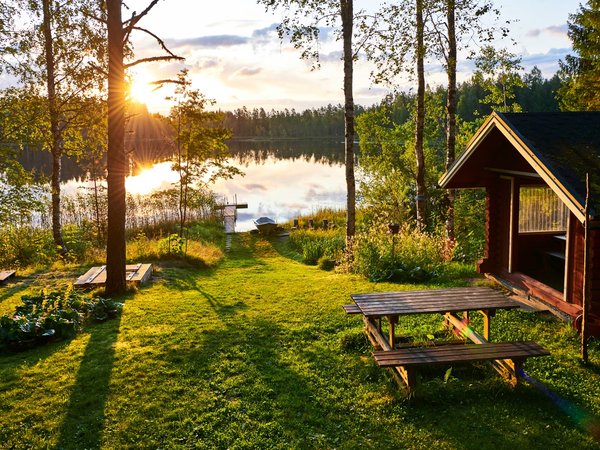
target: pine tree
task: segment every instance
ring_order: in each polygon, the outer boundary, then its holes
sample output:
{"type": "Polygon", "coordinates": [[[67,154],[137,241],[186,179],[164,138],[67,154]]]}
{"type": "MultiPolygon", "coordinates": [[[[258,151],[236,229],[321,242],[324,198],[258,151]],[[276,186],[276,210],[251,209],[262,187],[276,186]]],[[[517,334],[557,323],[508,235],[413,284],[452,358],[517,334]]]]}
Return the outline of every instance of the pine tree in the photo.
{"type": "Polygon", "coordinates": [[[562,110],[600,110],[600,0],[588,0],[587,7],[581,5],[578,12],[569,16],[568,29],[568,34],[572,42],[573,48],[576,55],[569,55],[560,63],[562,75],[565,80],[563,87],[558,91],[562,110]]]}

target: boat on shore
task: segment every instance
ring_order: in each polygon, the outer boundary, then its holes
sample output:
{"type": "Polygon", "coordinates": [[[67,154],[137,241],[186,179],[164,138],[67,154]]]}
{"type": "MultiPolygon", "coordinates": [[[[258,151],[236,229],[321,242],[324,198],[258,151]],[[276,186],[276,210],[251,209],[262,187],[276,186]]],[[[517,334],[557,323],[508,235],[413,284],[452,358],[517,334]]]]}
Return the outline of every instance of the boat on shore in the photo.
{"type": "Polygon", "coordinates": [[[266,235],[270,235],[275,231],[277,227],[277,223],[272,219],[268,217],[261,217],[253,221],[254,223],[260,233],[266,235]]]}

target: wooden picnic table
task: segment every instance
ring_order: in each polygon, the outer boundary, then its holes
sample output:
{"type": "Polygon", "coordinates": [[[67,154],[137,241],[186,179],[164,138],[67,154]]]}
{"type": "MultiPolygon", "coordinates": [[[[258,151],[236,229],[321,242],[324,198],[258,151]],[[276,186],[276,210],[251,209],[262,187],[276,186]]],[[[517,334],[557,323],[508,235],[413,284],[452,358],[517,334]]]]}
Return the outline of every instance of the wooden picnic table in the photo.
{"type": "MultiPolygon", "coordinates": [[[[498,309],[511,309],[520,308],[519,304],[500,292],[487,287],[458,288],[406,291],[362,294],[352,294],[351,296],[361,313],[370,325],[370,329],[374,327],[381,333],[381,318],[386,317],[390,322],[388,343],[392,349],[395,344],[395,326],[398,321],[399,316],[417,314],[444,314],[447,325],[452,325],[456,331],[464,334],[476,343],[481,343],[481,339],[490,341],[490,320],[498,309]],[[477,311],[482,313],[484,321],[483,328],[483,337],[466,330],[469,323],[468,312],[477,311]],[[462,320],[455,314],[460,312],[464,313],[462,320]]],[[[374,337],[379,342],[378,335],[374,337]]]]}
{"type": "Polygon", "coordinates": [[[464,362],[474,360],[494,360],[493,367],[515,386],[517,378],[517,372],[525,357],[548,355],[547,351],[534,343],[490,343],[490,322],[497,309],[519,309],[520,304],[508,298],[505,294],[487,287],[457,288],[358,294],[351,294],[355,305],[343,305],[347,314],[361,314],[364,322],[367,336],[377,350],[373,355],[380,366],[394,368],[395,374],[399,374],[410,390],[414,383],[414,366],[450,362],[464,362]],[[414,348],[396,349],[395,328],[400,316],[415,314],[442,314],[446,325],[458,336],[468,339],[479,346],[477,351],[446,344],[446,347],[414,348]],[[483,316],[483,336],[471,328],[469,314],[473,311],[479,311],[483,316]],[[382,318],[389,320],[389,333],[387,338],[382,331],[382,318]]]}

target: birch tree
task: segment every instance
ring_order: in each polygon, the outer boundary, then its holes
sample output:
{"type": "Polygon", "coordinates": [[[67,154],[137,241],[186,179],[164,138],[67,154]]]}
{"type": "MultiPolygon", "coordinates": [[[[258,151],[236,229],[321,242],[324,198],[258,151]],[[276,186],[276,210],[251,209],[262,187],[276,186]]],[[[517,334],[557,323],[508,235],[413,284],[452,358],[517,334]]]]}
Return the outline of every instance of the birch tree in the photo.
{"type": "Polygon", "coordinates": [[[171,167],[179,174],[178,190],[179,194],[179,233],[183,238],[188,219],[189,199],[193,196],[194,189],[203,189],[218,179],[226,179],[243,172],[228,164],[229,150],[225,140],[231,137],[231,131],[223,127],[225,113],[218,111],[206,111],[207,107],[214,105],[214,101],[207,98],[196,89],[192,89],[187,70],[182,70],[174,81],[177,85],[173,99],[177,102],[171,109],[170,114],[167,119],[175,135],[175,158],[171,167]]]}
{"type": "MultiPolygon", "coordinates": [[[[446,113],[446,168],[454,162],[456,150],[456,75],[459,51],[464,49],[469,57],[475,53],[469,51],[470,47],[490,41],[495,35],[507,35],[507,29],[499,23],[500,11],[493,6],[492,0],[400,0],[386,3],[382,6],[372,40],[367,47],[367,54],[377,67],[373,72],[373,78],[376,83],[393,85],[403,73],[417,78],[417,112],[415,124],[415,133],[418,137],[422,128],[419,119],[419,106],[422,62],[439,58],[444,66],[448,79],[446,113]]],[[[420,155],[422,154],[421,144],[417,137],[415,147],[415,156],[417,160],[417,169],[415,173],[417,224],[421,229],[424,225],[426,203],[422,201],[425,190],[421,183],[420,155]]],[[[453,192],[447,198],[448,207],[446,226],[447,237],[451,243],[454,239],[454,223],[453,192]]]]}
{"type": "Polygon", "coordinates": [[[353,0],[258,0],[259,4],[264,4],[268,10],[284,9],[286,16],[278,28],[280,38],[288,37],[295,47],[302,50],[302,57],[306,59],[312,59],[318,67],[319,55],[318,43],[322,27],[331,27],[335,29],[337,34],[337,39],[343,42],[343,66],[344,70],[343,83],[344,100],[345,144],[345,173],[347,193],[347,203],[346,236],[349,250],[355,233],[355,219],[356,197],[354,161],[355,157],[354,147],[355,131],[353,87],[353,77],[354,63],[362,44],[353,45],[354,29],[354,20],[357,15],[363,15],[362,11],[355,14],[353,0]]]}
{"type": "MultiPolygon", "coordinates": [[[[456,117],[457,99],[457,76],[458,50],[467,51],[467,56],[473,56],[473,51],[469,52],[469,47],[481,43],[490,42],[496,34],[506,36],[508,32],[506,26],[500,24],[500,11],[488,0],[439,0],[432,2],[427,12],[427,21],[430,25],[429,38],[433,54],[441,60],[447,74],[446,129],[446,171],[450,168],[455,161],[456,151],[456,139],[457,121],[456,117]],[[491,22],[485,24],[486,19],[491,22]]],[[[450,188],[446,194],[446,219],[445,223],[446,239],[446,256],[451,256],[455,243],[455,226],[454,213],[455,191],[450,188]]]]}
{"type": "Polygon", "coordinates": [[[84,152],[88,143],[81,130],[98,118],[93,116],[99,112],[94,98],[102,84],[102,76],[87,63],[96,56],[94,49],[101,46],[103,35],[101,28],[94,21],[88,21],[83,13],[88,7],[89,1],[75,0],[68,2],[45,0],[38,2],[19,0],[10,0],[1,7],[0,14],[4,19],[0,28],[0,63],[3,69],[17,79],[18,87],[9,91],[18,103],[30,112],[26,115],[17,116],[22,120],[13,129],[19,132],[6,137],[11,140],[40,146],[52,154],[51,192],[52,206],[52,230],[54,242],[62,256],[68,252],[62,236],[61,221],[61,161],[64,153],[73,154],[84,152]],[[10,11],[13,15],[8,17],[10,11]]]}

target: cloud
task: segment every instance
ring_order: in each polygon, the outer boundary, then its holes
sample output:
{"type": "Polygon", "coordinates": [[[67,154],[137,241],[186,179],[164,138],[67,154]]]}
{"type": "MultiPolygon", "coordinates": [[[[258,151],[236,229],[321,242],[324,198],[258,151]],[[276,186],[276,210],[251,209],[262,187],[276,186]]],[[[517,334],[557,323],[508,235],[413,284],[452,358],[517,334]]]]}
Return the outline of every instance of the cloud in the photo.
{"type": "Polygon", "coordinates": [[[569,48],[552,48],[546,53],[542,53],[526,55],[523,55],[522,64],[527,71],[534,66],[536,66],[542,71],[544,76],[548,77],[553,75],[559,68],[558,61],[564,59],[572,50],[569,48]]]}
{"type": "Polygon", "coordinates": [[[566,23],[561,25],[554,25],[539,29],[533,29],[526,33],[527,37],[538,37],[543,34],[548,34],[567,38],[568,26],[566,23]]]}
{"type": "Polygon", "coordinates": [[[267,189],[268,188],[264,185],[256,183],[252,184],[247,184],[243,187],[249,191],[255,190],[266,191],[267,189]]]}
{"type": "Polygon", "coordinates": [[[169,48],[180,48],[184,47],[205,48],[210,48],[229,47],[243,45],[249,42],[249,38],[244,36],[234,35],[214,35],[210,36],[203,36],[185,39],[169,39],[165,41],[169,48]]]}
{"type": "Polygon", "coordinates": [[[319,57],[320,62],[338,62],[342,60],[343,55],[342,51],[332,51],[332,52],[325,54],[320,54],[319,57]]]}
{"type": "Polygon", "coordinates": [[[381,98],[390,93],[389,89],[382,87],[371,86],[373,87],[367,87],[359,88],[355,90],[355,95],[362,97],[374,97],[381,98]]]}
{"type": "Polygon", "coordinates": [[[277,23],[273,23],[267,27],[259,29],[254,30],[252,33],[252,38],[255,39],[259,39],[266,38],[274,36],[277,36],[277,28],[278,24],[277,23]]]}
{"type": "Polygon", "coordinates": [[[232,78],[241,77],[250,77],[259,74],[263,69],[258,67],[254,68],[247,67],[243,67],[238,70],[232,75],[232,78]]]}
{"type": "Polygon", "coordinates": [[[213,68],[219,67],[220,63],[221,63],[219,59],[217,58],[203,58],[205,59],[200,59],[196,61],[192,64],[192,67],[197,70],[205,70],[213,68]]]}

